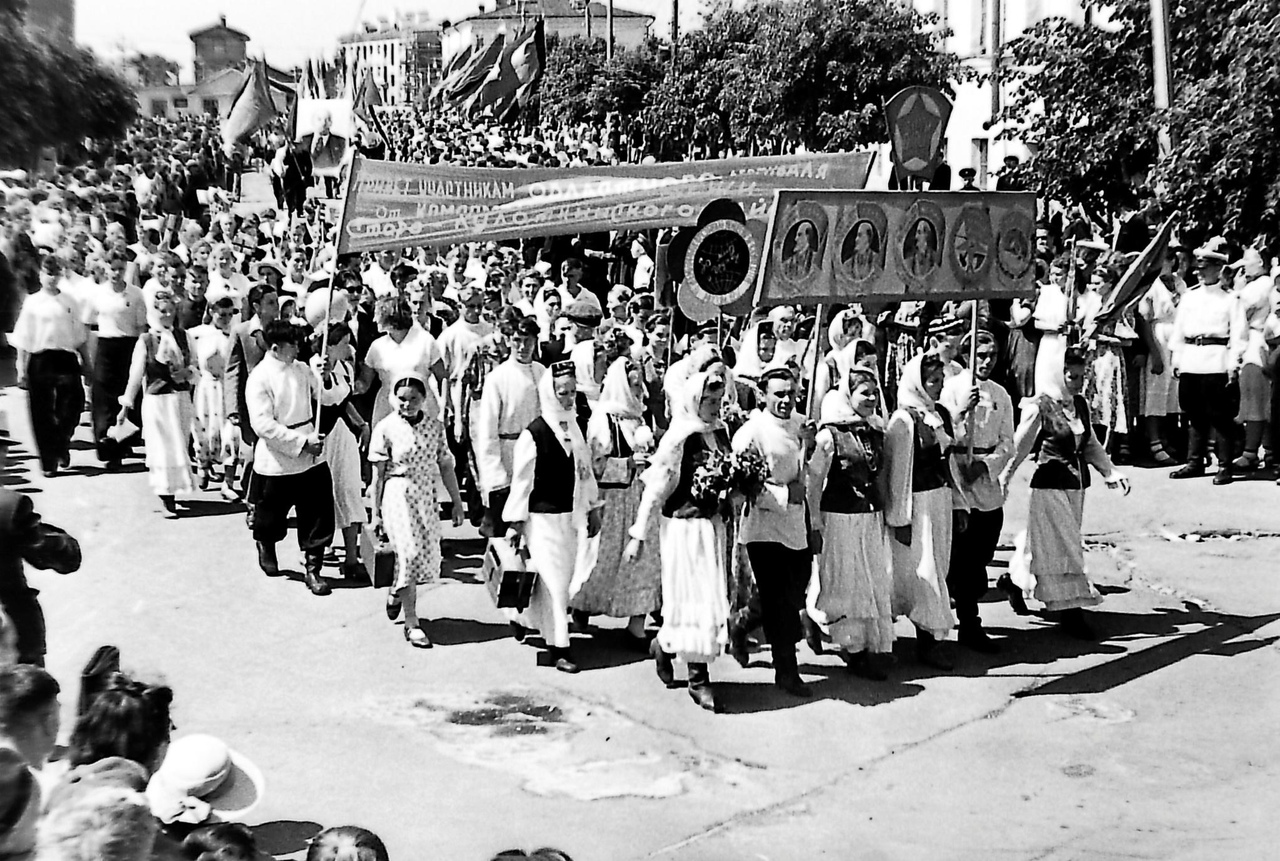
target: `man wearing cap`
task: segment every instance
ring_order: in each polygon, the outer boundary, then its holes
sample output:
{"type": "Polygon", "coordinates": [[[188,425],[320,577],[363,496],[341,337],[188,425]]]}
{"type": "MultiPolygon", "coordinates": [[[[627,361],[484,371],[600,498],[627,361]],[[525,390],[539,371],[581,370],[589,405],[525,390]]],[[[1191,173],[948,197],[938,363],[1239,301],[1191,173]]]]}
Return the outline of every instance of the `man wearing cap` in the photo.
{"type": "MultiPolygon", "coordinates": [[[[1014,453],[1014,424],[1012,399],[1004,388],[990,380],[999,354],[995,338],[988,330],[979,330],[975,368],[962,370],[945,381],[940,401],[953,417],[956,445],[952,452],[957,480],[952,549],[947,583],[959,622],[958,641],[979,652],[996,653],[999,646],[986,635],[979,613],[979,602],[988,589],[987,568],[997,548],[1002,527],[1005,498],[998,478],[1014,453]],[[973,418],[972,458],[969,454],[969,417],[973,418]]],[[[961,353],[968,343],[961,343],[961,353]]]]}
{"type": "Polygon", "coordinates": [[[600,311],[588,301],[576,301],[571,303],[566,303],[561,318],[568,323],[568,328],[561,335],[543,343],[539,351],[539,361],[548,367],[557,362],[570,359],[576,346],[584,342],[594,341],[596,329],[601,321],[600,311]]]}
{"type": "MultiPolygon", "coordinates": [[[[78,542],[64,531],[43,522],[35,510],[30,496],[0,486],[0,609],[9,616],[17,632],[18,662],[43,665],[46,649],[44,616],[36,597],[39,592],[28,585],[24,571],[24,563],[39,569],[50,569],[65,574],[77,571],[82,560],[78,542]]],[[[7,467],[8,450],[15,442],[5,427],[0,427],[0,474],[7,467]]]]}
{"type": "Polygon", "coordinates": [[[812,568],[806,515],[804,475],[804,443],[801,420],[794,412],[798,381],[787,367],[772,367],[762,372],[759,387],[764,408],[753,413],[733,437],[732,448],[737,453],[753,450],[764,458],[770,475],[760,493],[748,505],[738,533],[738,543],[745,545],[760,594],[762,625],[771,647],[776,686],[797,697],[811,697],[812,691],[799,676],[795,648],[802,635],[800,615],[805,606],[805,594],[812,568]]]}
{"type": "Polygon", "coordinates": [[[1210,432],[1216,432],[1219,467],[1213,479],[1215,484],[1230,483],[1232,472],[1237,367],[1233,359],[1243,353],[1246,325],[1242,308],[1236,297],[1227,291],[1222,272],[1229,261],[1226,240],[1216,237],[1194,252],[1200,285],[1185,293],[1177,309],[1170,344],[1174,367],[1178,374],[1179,404],[1188,421],[1188,463],[1169,474],[1171,478],[1182,479],[1204,476],[1209,455],[1210,432]]]}
{"type": "Polygon", "coordinates": [[[275,546],[286,534],[288,512],[295,507],[299,546],[305,554],[304,583],[315,596],[328,595],[331,589],[321,576],[324,551],[332,540],[335,528],[331,472],[323,457],[323,438],[315,424],[317,388],[321,405],[333,406],[341,403],[347,389],[338,387],[327,367],[323,380],[297,358],[302,332],[286,320],[273,320],[262,331],[269,352],[249,375],[244,392],[251,427],[258,438],[255,446],[250,496],[255,507],[253,530],[260,566],[267,577],[280,575],[275,546]]]}
{"type": "Polygon", "coordinates": [[[510,357],[486,376],[476,421],[476,434],[472,442],[475,452],[479,486],[486,506],[485,518],[481,532],[489,538],[504,536],[508,525],[502,520],[502,511],[510,492],[515,444],[520,434],[540,413],[538,385],[547,368],[533,360],[538,345],[539,329],[536,319],[525,316],[518,325],[514,335],[510,357]]]}
{"type": "Polygon", "coordinates": [[[969,192],[981,191],[974,183],[977,173],[975,169],[971,167],[961,168],[958,175],[961,179],[963,184],[959,190],[969,192]]]}

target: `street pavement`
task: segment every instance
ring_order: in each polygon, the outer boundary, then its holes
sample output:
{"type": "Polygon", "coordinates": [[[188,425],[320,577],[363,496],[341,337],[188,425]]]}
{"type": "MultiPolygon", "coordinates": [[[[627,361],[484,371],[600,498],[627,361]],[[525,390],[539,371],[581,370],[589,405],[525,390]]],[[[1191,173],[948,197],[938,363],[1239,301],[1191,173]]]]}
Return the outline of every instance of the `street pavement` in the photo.
{"type": "MultiPolygon", "coordinates": [[[[296,859],[320,825],[360,824],[384,836],[393,859],[484,859],[507,848],[561,847],[579,861],[646,859],[1212,859],[1276,857],[1274,811],[1280,810],[1280,746],[1273,728],[1280,709],[1280,597],[1275,559],[1280,550],[1276,484],[1259,479],[1213,488],[1207,479],[1172,483],[1165,470],[1129,469],[1135,488],[1127,498],[1098,485],[1089,492],[1085,518],[1090,572],[1107,597],[1093,617],[1101,638],[1092,644],[1066,638],[1038,616],[1018,617],[993,590],[982,613],[1005,649],[993,657],[955,649],[957,670],[943,674],[915,664],[911,626],[900,622],[896,665],[884,684],[849,677],[837,657],[801,649],[802,671],[817,697],[803,702],[774,689],[767,646],[744,668],[724,657],[711,670],[728,703],[727,715],[702,713],[682,690],[666,691],[643,656],[623,649],[615,620],[573,642],[584,672],[572,677],[537,664],[535,649],[514,642],[479,578],[482,546],[472,529],[445,529],[445,576],[418,599],[436,648],[414,651],[383,613],[384,595],[363,584],[337,582],[332,596],[314,598],[295,576],[269,580],[258,571],[241,510],[206,491],[180,520],[166,520],[138,459],[122,473],[102,473],[82,426],[70,471],[50,480],[34,471],[24,392],[0,391],[0,407],[22,444],[4,481],[33,497],[40,514],[80,538],[85,565],[73,575],[32,572],[49,620],[49,667],[64,685],[64,736],[69,734],[79,669],[99,644],[119,645],[126,669],[174,687],[176,733],[213,732],[255,761],[267,776],[267,796],[251,818],[265,852],[296,859]]],[[[1004,544],[1025,524],[1026,468],[1010,498],[1004,544]]],[[[282,566],[300,571],[297,547],[281,544],[282,566]]]]}

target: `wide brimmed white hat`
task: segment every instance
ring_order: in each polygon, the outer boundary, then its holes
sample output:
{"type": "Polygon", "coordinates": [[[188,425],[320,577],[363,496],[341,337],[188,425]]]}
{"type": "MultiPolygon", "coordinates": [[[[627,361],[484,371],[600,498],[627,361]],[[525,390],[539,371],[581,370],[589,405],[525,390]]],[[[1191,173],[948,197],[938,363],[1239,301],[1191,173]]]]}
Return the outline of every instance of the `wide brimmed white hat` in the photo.
{"type": "Polygon", "coordinates": [[[146,794],[153,814],[164,823],[182,822],[188,824],[243,821],[261,801],[265,792],[265,780],[255,764],[214,736],[195,734],[175,740],[171,745],[163,762],[148,784],[146,794]]]}

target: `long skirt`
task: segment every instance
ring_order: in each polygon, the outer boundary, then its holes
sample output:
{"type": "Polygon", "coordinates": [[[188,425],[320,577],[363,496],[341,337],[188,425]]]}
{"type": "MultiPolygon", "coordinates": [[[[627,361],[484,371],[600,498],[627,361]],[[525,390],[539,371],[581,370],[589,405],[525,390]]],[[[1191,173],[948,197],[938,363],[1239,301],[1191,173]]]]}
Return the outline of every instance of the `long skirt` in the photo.
{"type": "Polygon", "coordinates": [[[332,473],[335,519],[335,526],[337,530],[366,522],[359,447],[358,441],[345,422],[340,420],[325,438],[323,456],[332,473]]]}
{"type": "Polygon", "coordinates": [[[728,602],[726,592],[726,565],[727,537],[723,520],[717,516],[710,518],[661,518],[659,531],[662,572],[663,625],[656,636],[661,648],[687,662],[710,663],[719,655],[727,641],[728,602]]]}
{"type": "Polygon", "coordinates": [[[1154,325],[1155,340],[1163,362],[1163,373],[1158,375],[1151,373],[1149,364],[1141,373],[1139,379],[1140,401],[1140,412],[1141,416],[1160,417],[1178,414],[1177,380],[1174,376],[1171,352],[1168,343],[1169,335],[1172,328],[1171,324],[1158,323],[1154,325]]]}
{"type": "Polygon", "coordinates": [[[538,575],[526,615],[532,625],[540,631],[547,645],[552,648],[565,648],[569,646],[569,601],[570,585],[585,554],[586,524],[580,525],[573,512],[554,514],[530,512],[524,534],[531,561],[538,575]]]}
{"type": "Polygon", "coordinates": [[[178,391],[162,394],[144,393],[141,405],[142,430],[151,489],[159,496],[170,496],[193,491],[192,466],[188,452],[193,423],[193,407],[190,391],[178,391]]]}
{"type": "MultiPolygon", "coordinates": [[[[594,567],[582,565],[570,588],[571,608],[591,614],[622,618],[651,613],[659,607],[662,580],[660,555],[656,553],[643,554],[637,562],[624,562],[623,553],[630,538],[628,531],[636,519],[643,487],[640,481],[633,481],[629,487],[603,489],[601,493],[604,504],[601,530],[595,538],[589,539],[593,546],[589,552],[589,558],[594,558],[594,567]]],[[[652,547],[659,540],[657,522],[652,519],[645,545],[652,547]]]]}
{"type": "Polygon", "coordinates": [[[1102,597],[1087,579],[1081,530],[1085,491],[1032,488],[1026,530],[1015,538],[1015,551],[1010,563],[1010,577],[1017,586],[1043,603],[1049,612],[1092,606],[1101,603],[1102,597]]]}
{"type": "Polygon", "coordinates": [[[434,480],[413,479],[403,476],[387,477],[383,492],[381,513],[384,527],[396,558],[395,575],[392,590],[396,591],[411,585],[422,585],[439,580],[441,565],[440,526],[434,480]]]}
{"type": "Polygon", "coordinates": [[[822,511],[823,547],[818,564],[818,590],[815,603],[826,619],[833,642],[842,649],[851,652],[869,651],[879,653],[891,652],[894,639],[892,598],[893,594],[893,576],[889,540],[882,512],[847,514],[822,511]]]}
{"type": "Polygon", "coordinates": [[[954,625],[946,579],[950,562],[952,523],[951,489],[946,487],[912,494],[912,542],[910,547],[890,539],[893,573],[893,588],[892,608],[895,616],[906,615],[915,626],[940,640],[945,638],[954,625]]]}
{"type": "Polygon", "coordinates": [[[1245,364],[1241,367],[1239,376],[1240,406],[1235,421],[1242,422],[1261,422],[1270,420],[1272,393],[1272,383],[1265,375],[1261,366],[1254,364],[1245,364]]]}
{"type": "Polygon", "coordinates": [[[101,460],[115,460],[127,453],[132,446],[132,439],[118,444],[106,434],[115,425],[121,408],[118,401],[124,393],[127,386],[133,352],[137,339],[132,337],[98,338],[94,360],[91,393],[91,410],[93,433],[98,455],[101,460]]]}
{"type": "Polygon", "coordinates": [[[202,468],[211,469],[221,458],[223,451],[223,429],[226,424],[223,381],[206,372],[201,375],[194,391],[194,421],[193,430],[197,460],[202,468]]]}

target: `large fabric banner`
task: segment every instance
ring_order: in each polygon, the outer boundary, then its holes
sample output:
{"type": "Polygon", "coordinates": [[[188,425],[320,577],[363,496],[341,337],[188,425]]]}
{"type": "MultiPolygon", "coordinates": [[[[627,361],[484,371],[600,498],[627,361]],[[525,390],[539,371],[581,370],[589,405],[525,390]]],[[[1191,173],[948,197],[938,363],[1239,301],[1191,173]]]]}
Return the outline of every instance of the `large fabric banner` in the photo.
{"type": "Polygon", "coordinates": [[[1035,195],[1028,192],[891,192],[786,190],[778,192],[765,244],[765,260],[758,279],[755,300],[756,305],[801,304],[911,299],[955,299],[1029,296],[1034,293],[1035,195]]]}
{"type": "Polygon", "coordinates": [[[355,159],[338,242],[338,253],[482,240],[696,225],[704,206],[718,199],[728,199],[740,204],[748,220],[767,221],[776,191],[785,188],[863,188],[875,153],[861,152],[849,154],[819,154],[583,168],[466,168],[355,159]]]}

